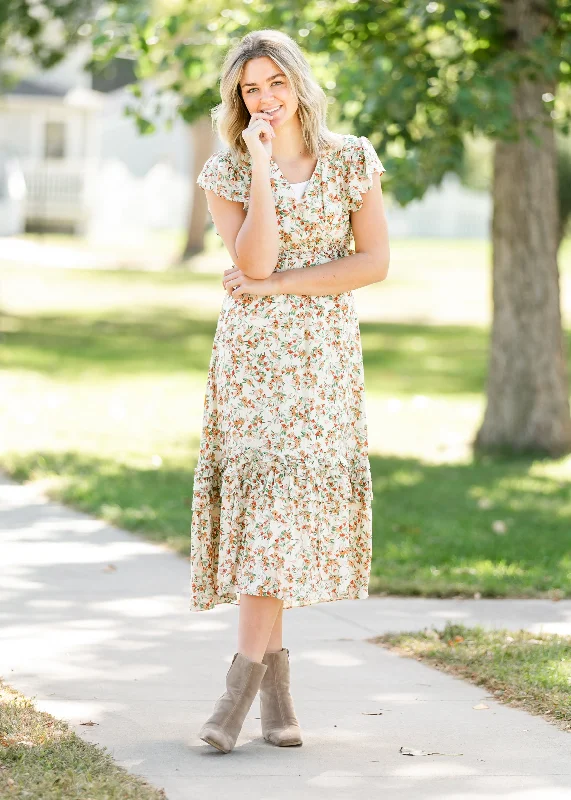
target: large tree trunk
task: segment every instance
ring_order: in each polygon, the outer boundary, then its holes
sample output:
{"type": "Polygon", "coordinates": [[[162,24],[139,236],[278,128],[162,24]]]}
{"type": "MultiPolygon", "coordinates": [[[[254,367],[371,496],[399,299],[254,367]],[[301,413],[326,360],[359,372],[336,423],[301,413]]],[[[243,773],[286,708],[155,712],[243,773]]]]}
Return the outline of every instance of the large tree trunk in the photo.
{"type": "MultiPolygon", "coordinates": [[[[519,141],[497,141],[494,160],[493,255],[493,319],[485,417],[473,444],[478,452],[539,453],[555,457],[571,451],[571,425],[560,304],[559,279],[557,261],[559,218],[557,199],[556,149],[553,129],[546,119],[542,93],[555,93],[555,86],[544,82],[530,82],[523,79],[514,91],[514,111],[520,130],[519,141]],[[531,127],[539,140],[539,146],[525,135],[525,126],[531,127]]],[[[503,0],[506,26],[516,43],[529,41],[545,19],[540,13],[544,0],[503,0]]]]}
{"type": "Polygon", "coordinates": [[[196,179],[206,160],[212,153],[216,137],[212,127],[212,122],[210,116],[204,116],[199,119],[189,128],[190,134],[190,144],[193,152],[192,165],[193,173],[191,187],[192,201],[190,207],[186,244],[181,255],[181,262],[203,251],[204,247],[204,236],[208,210],[204,191],[196,183],[196,179]]]}

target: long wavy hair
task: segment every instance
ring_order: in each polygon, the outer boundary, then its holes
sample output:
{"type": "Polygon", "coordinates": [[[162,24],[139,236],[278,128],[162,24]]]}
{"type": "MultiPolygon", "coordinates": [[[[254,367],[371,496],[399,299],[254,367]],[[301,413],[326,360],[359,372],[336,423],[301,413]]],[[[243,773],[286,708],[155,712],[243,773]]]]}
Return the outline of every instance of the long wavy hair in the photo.
{"type": "Polygon", "coordinates": [[[241,132],[248,126],[251,116],[243,100],[240,82],[246,62],[252,59],[266,56],[272,59],[288,79],[298,103],[298,114],[300,118],[303,137],[307,149],[312,156],[318,157],[325,151],[338,149],[342,144],[342,137],[330,131],[326,125],[327,107],[326,95],[313,76],[310,66],[297,43],[288,35],[278,30],[264,29],[250,32],[228,52],[223,62],[220,81],[221,102],[211,110],[211,116],[221,141],[228,146],[235,159],[240,162],[249,152],[241,132]]]}

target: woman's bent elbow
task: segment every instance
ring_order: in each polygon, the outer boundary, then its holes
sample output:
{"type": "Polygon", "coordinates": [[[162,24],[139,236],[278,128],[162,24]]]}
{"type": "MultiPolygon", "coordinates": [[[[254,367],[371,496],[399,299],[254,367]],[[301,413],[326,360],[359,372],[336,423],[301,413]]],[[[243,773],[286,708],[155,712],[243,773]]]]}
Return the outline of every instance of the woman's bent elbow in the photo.
{"type": "Polygon", "coordinates": [[[276,263],[272,264],[264,265],[257,264],[238,265],[238,268],[242,271],[244,275],[253,279],[257,279],[262,280],[267,278],[275,271],[276,263]]]}
{"type": "Polygon", "coordinates": [[[376,282],[384,281],[387,278],[390,264],[390,253],[384,252],[376,252],[371,254],[371,257],[376,277],[376,282]]]}
{"type": "Polygon", "coordinates": [[[383,282],[388,276],[390,262],[389,258],[379,263],[379,272],[380,276],[378,280],[383,282]]]}

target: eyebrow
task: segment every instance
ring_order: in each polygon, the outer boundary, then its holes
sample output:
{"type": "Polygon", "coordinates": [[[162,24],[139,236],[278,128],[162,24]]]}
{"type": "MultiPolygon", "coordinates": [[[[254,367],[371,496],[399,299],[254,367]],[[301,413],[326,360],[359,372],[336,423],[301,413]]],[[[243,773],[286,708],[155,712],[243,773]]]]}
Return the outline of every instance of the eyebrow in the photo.
{"type": "MultiPolygon", "coordinates": [[[[265,80],[270,81],[277,77],[287,77],[282,73],[278,73],[274,75],[273,75],[265,80]]],[[[241,84],[242,89],[243,88],[249,86],[256,86],[258,85],[254,82],[255,83],[247,83],[241,84]]]]}

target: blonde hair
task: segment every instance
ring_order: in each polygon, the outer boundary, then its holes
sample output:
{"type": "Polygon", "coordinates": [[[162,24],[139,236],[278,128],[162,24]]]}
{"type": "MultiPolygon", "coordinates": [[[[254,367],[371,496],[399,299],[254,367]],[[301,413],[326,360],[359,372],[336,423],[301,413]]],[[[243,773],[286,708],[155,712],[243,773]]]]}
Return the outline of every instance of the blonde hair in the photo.
{"type": "Polygon", "coordinates": [[[300,118],[303,137],[307,149],[312,156],[318,157],[324,150],[337,149],[342,145],[342,137],[330,131],[326,126],[327,104],[326,95],[313,76],[310,66],[297,43],[288,35],[278,30],[264,29],[249,33],[227,53],[222,66],[220,85],[221,102],[211,110],[211,116],[219,137],[230,149],[233,155],[238,161],[248,153],[248,148],[242,137],[242,132],[249,124],[250,114],[245,105],[239,83],[246,63],[252,59],[266,56],[272,59],[288,79],[298,103],[298,114],[300,118]]]}

